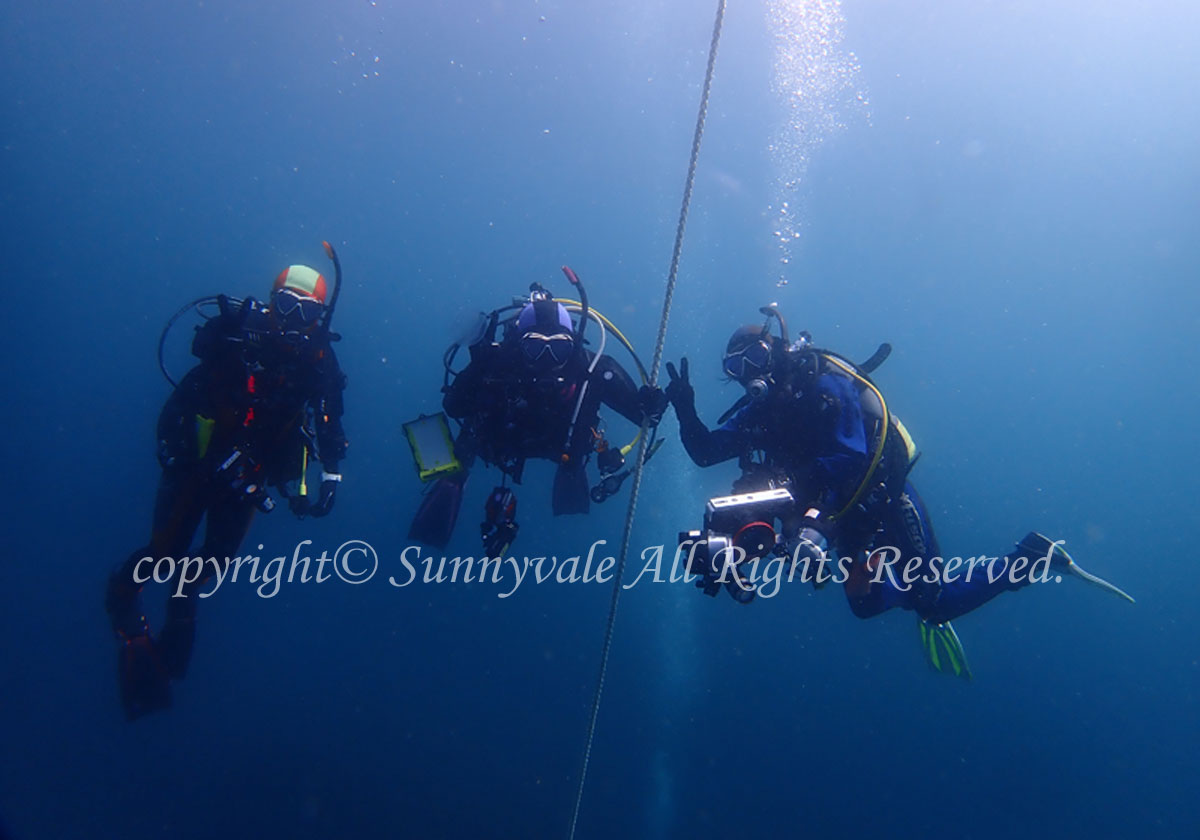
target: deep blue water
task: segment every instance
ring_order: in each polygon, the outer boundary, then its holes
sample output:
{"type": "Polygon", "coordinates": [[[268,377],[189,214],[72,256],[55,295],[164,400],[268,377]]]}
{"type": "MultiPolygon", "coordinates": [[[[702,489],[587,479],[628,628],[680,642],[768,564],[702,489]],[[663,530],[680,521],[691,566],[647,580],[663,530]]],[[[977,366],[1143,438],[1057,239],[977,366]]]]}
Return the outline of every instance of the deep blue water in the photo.
{"type": "MultiPolygon", "coordinates": [[[[277,271],[293,261],[326,268],[320,240],[336,243],[347,275],[337,317],[351,447],[334,516],[298,522],[281,510],[256,521],[248,547],[283,555],[304,538],[331,550],[348,538],[369,540],[393,574],[421,491],[399,424],[439,405],[440,353],[474,316],[541,281],[565,292],[557,267],[569,262],[648,360],[654,340],[712,24],[710,4],[655,2],[68,3],[52,1],[0,9],[0,155],[4,249],[4,559],[0,567],[0,818],[11,837],[552,837],[567,833],[609,599],[607,586],[525,586],[505,600],[490,586],[291,585],[269,600],[233,584],[202,606],[195,659],[171,710],[129,725],[120,713],[102,592],[107,571],[145,538],[155,485],[154,420],[167,391],[154,352],[163,321],[188,299],[219,292],[265,296],[277,271]]],[[[922,661],[911,614],[855,620],[838,590],[796,586],[746,609],[680,585],[639,585],[623,595],[579,837],[1197,837],[1200,655],[1194,551],[1200,251],[1199,12],[1183,1],[1098,10],[1085,3],[846,3],[836,53],[860,69],[828,101],[843,125],[806,145],[806,167],[768,148],[788,109],[771,87],[777,30],[761,1],[729,6],[665,357],[691,357],[702,416],[711,421],[738,396],[718,376],[726,336],[770,299],[821,344],[863,359],[884,339],[897,349],[876,377],[925,452],[915,475],[949,554],[1002,551],[1031,527],[1064,537],[1078,560],[1139,597],[1132,608],[1073,582],[1006,595],[957,623],[977,676],[971,685],[933,674],[922,661]],[[781,176],[801,180],[788,195],[799,236],[783,269],[773,233],[781,176]]],[[[670,544],[733,479],[733,468],[694,469],[666,420],[667,445],[647,470],[633,545],[670,544]]],[[[565,556],[620,537],[626,493],[583,520],[549,517],[547,465],[532,466],[520,493],[522,552],[565,556]]],[[[475,552],[475,522],[493,478],[481,470],[471,480],[453,551],[475,552]]],[[[186,324],[168,348],[176,372],[186,365],[186,324]]]]}

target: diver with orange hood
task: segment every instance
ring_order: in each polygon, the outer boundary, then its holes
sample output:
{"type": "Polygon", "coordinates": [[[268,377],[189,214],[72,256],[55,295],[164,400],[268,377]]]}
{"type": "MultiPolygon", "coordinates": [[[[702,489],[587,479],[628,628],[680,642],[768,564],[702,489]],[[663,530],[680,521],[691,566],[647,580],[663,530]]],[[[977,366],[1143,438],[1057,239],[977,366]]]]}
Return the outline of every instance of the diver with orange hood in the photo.
{"type": "Polygon", "coordinates": [[[323,517],[331,511],[342,477],[338,467],[348,446],[342,426],[344,377],[333,350],[330,325],[341,283],[340,263],[331,245],[323,243],[337,274],[331,297],[325,277],[311,267],[293,264],[276,277],[268,302],[219,296],[199,299],[184,307],[168,321],[159,344],[160,367],[173,387],[157,421],[158,457],[162,470],[148,544],[132,553],[109,577],[105,607],[119,644],[118,677],[122,704],[129,720],[171,705],[170,681],[184,677],[193,651],[197,597],[237,554],[255,513],[274,510],[273,487],[297,516],[323,517]],[[206,561],[196,580],[180,579],[183,567],[176,565],[167,600],[165,622],[157,635],[152,633],[142,609],[141,591],[154,564],[161,558],[181,559],[190,555],[206,561]],[[190,350],[200,361],[176,384],[162,362],[163,345],[174,321],[194,308],[205,320],[196,330],[190,350]],[[321,463],[321,479],[315,502],[308,496],[306,475],[309,459],[321,463]],[[203,543],[192,553],[193,536],[206,517],[203,543]]]}

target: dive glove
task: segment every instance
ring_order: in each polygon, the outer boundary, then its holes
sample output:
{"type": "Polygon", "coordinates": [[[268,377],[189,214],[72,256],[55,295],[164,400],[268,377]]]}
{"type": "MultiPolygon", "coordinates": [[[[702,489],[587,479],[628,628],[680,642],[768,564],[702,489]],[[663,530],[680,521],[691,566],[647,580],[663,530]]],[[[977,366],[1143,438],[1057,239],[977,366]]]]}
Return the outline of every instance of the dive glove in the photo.
{"type": "Polygon", "coordinates": [[[651,427],[657,426],[662,419],[664,413],[669,403],[667,397],[662,389],[648,385],[643,385],[638,392],[638,403],[644,417],[651,427]]]}
{"type": "Polygon", "coordinates": [[[695,399],[694,390],[689,380],[689,366],[687,358],[683,357],[680,361],[678,372],[671,362],[666,363],[667,372],[670,380],[664,392],[667,398],[677,411],[693,408],[695,399]]]}
{"type": "Polygon", "coordinates": [[[318,496],[318,501],[309,507],[308,514],[317,518],[322,517],[331,512],[334,504],[337,489],[343,477],[340,473],[322,472],[322,479],[318,496]]]}

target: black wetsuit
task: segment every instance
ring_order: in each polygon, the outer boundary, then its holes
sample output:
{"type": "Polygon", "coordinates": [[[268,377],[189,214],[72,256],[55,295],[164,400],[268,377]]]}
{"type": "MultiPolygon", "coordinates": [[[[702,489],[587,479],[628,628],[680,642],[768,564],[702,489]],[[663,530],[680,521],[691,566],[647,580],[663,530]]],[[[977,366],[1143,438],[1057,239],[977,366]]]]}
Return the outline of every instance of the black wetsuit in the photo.
{"type": "Polygon", "coordinates": [[[536,375],[528,370],[517,348],[503,345],[480,349],[447,390],[442,404],[447,414],[463,423],[455,445],[457,455],[467,467],[476,458],[497,466],[516,483],[520,483],[525,460],[538,457],[555,462],[559,469],[553,502],[555,514],[586,512],[589,503],[584,469],[594,445],[601,406],[608,406],[635,425],[640,425],[643,416],[638,387],[623,367],[610,357],[601,356],[589,374],[594,355],[576,355],[559,370],[536,375]]]}
{"type": "MultiPolygon", "coordinates": [[[[221,313],[198,328],[191,351],[201,362],[186,375],[166,401],[158,422],[158,452],[162,473],[156,499],[150,543],[136,551],[112,573],[108,584],[107,607],[114,630],[125,641],[148,633],[138,597],[143,584],[134,580],[135,567],[142,558],[214,557],[219,564],[236,555],[257,508],[266,506],[266,488],[300,478],[304,443],[311,434],[325,472],[335,474],[347,445],[341,422],[345,380],[324,330],[294,342],[273,331],[268,307],[249,299],[240,306],[223,304],[221,313]],[[203,545],[191,553],[192,539],[203,517],[207,517],[203,545]],[[236,452],[238,457],[222,471],[236,452]]],[[[195,595],[216,570],[208,564],[201,579],[183,588],[184,598],[168,597],[166,623],[155,644],[171,677],[183,676],[190,658],[194,631],[195,595]]]]}

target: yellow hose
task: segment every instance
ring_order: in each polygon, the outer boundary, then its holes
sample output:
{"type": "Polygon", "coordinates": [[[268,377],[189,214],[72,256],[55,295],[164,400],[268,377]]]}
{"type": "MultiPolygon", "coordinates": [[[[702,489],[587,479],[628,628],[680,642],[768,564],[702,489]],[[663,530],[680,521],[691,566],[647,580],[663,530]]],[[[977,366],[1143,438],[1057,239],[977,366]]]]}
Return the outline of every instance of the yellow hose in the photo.
{"type": "Polygon", "coordinates": [[[867,488],[882,458],[887,438],[888,428],[890,424],[890,414],[885,401],[881,393],[871,382],[861,375],[853,368],[835,357],[823,354],[823,358],[831,362],[850,375],[864,386],[872,391],[879,401],[883,413],[881,430],[876,451],[862,481],[848,503],[839,511],[830,518],[836,520],[845,514],[857,503],[867,488]]]}
{"type": "MultiPolygon", "coordinates": [[[[615,325],[605,316],[593,307],[588,307],[589,314],[594,314],[602,323],[618,340],[633,357],[644,385],[649,384],[646,372],[631,343],[615,325]]],[[[563,298],[554,298],[555,302],[566,305],[578,307],[582,310],[582,303],[574,300],[563,298]]]]}

